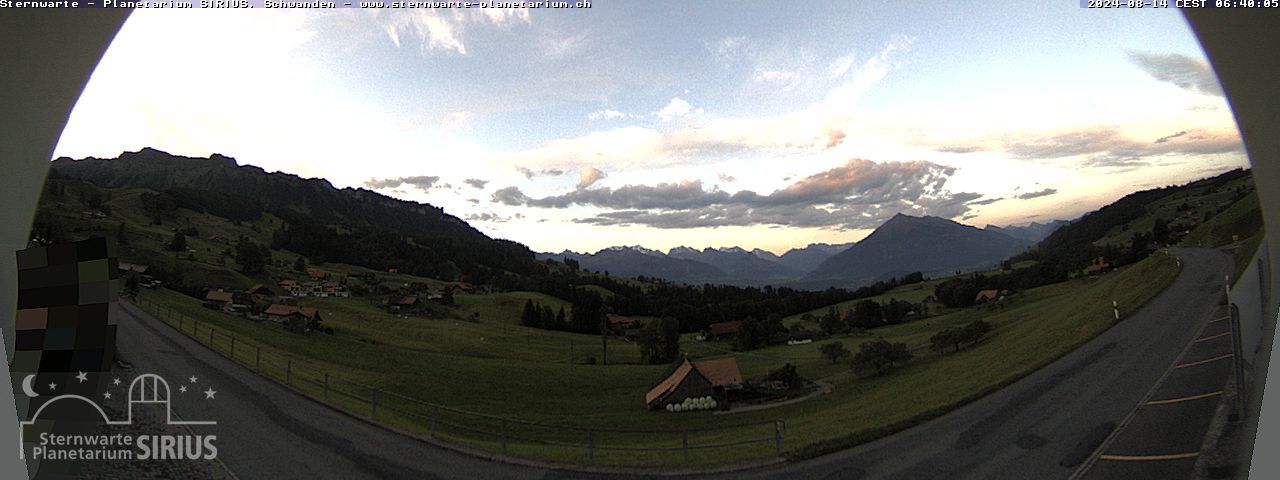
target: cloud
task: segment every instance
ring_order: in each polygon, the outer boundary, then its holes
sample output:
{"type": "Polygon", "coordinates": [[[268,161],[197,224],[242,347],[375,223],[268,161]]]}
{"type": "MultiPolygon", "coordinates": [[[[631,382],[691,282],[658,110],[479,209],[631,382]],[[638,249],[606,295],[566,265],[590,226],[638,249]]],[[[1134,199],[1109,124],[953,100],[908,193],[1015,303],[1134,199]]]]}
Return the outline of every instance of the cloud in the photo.
{"type": "Polygon", "coordinates": [[[593,120],[612,120],[624,118],[633,118],[633,115],[611,109],[602,109],[588,114],[588,119],[593,120]]]}
{"type": "Polygon", "coordinates": [[[1184,136],[1189,132],[1185,130],[1183,130],[1176,133],[1167,136],[1161,137],[1155,140],[1154,143],[1165,143],[1172,139],[1184,136]]]}
{"type": "MultiPolygon", "coordinates": [[[[464,217],[464,220],[471,222],[480,222],[503,223],[510,221],[513,217],[503,217],[490,212],[485,212],[478,214],[471,214],[464,217]]],[[[517,215],[517,217],[523,218],[523,215],[517,215]]]]}
{"type": "Polygon", "coordinates": [[[482,189],[486,186],[489,181],[480,179],[472,178],[464,179],[464,183],[474,188],[478,189],[482,189]]]}
{"type": "Polygon", "coordinates": [[[670,120],[674,118],[683,117],[689,115],[693,110],[693,106],[681,98],[675,97],[664,107],[654,114],[663,120],[670,120]]]}
{"type": "Polygon", "coordinates": [[[826,148],[830,149],[838,145],[846,138],[847,134],[842,130],[836,129],[832,129],[827,132],[827,137],[826,148]]]}
{"type": "Polygon", "coordinates": [[[505,28],[518,23],[530,24],[530,16],[527,8],[485,8],[481,9],[417,9],[382,11],[375,13],[375,19],[396,47],[400,47],[409,40],[416,38],[423,53],[429,53],[436,50],[466,55],[467,51],[461,35],[469,28],[476,25],[493,25],[505,28]]]}
{"type": "Polygon", "coordinates": [[[564,194],[532,199],[515,187],[507,187],[493,194],[494,201],[514,206],[563,209],[574,206],[593,207],[608,210],[595,216],[575,219],[579,223],[602,225],[646,225],[661,228],[683,228],[754,225],[773,225],[846,229],[872,228],[897,213],[924,214],[953,218],[968,212],[967,203],[982,197],[975,193],[953,193],[944,188],[947,178],[954,174],[954,168],[923,161],[877,163],[862,159],[854,159],[831,169],[809,176],[767,195],[746,191],[731,193],[714,188],[707,190],[699,180],[643,185],[627,185],[617,188],[578,189],[564,194]]]}
{"type": "Polygon", "coordinates": [[[1116,127],[1098,125],[1079,129],[1037,134],[1010,133],[984,140],[980,139],[969,143],[953,142],[941,148],[941,151],[958,152],[1000,151],[1022,160],[1048,160],[1083,156],[1085,166],[1102,167],[1133,167],[1148,164],[1157,157],[1168,155],[1199,155],[1243,152],[1243,145],[1237,133],[1230,131],[1204,131],[1186,130],[1151,141],[1133,138],[1124,134],[1116,127]]]}
{"type": "Polygon", "coordinates": [[[1047,188],[1042,190],[1015,195],[1017,199],[1025,200],[1048,196],[1056,194],[1058,190],[1051,188],[1047,188]]]}
{"type": "MultiPolygon", "coordinates": [[[[857,114],[856,104],[864,94],[897,67],[895,57],[912,44],[912,38],[895,36],[875,54],[852,63],[846,68],[835,68],[841,75],[828,79],[826,68],[818,68],[816,75],[824,81],[811,87],[826,94],[804,107],[769,116],[745,117],[720,117],[706,114],[682,97],[673,97],[666,105],[646,117],[669,121],[650,127],[632,125],[590,132],[576,136],[549,140],[533,148],[500,156],[498,161],[530,168],[556,168],[577,171],[583,167],[605,168],[611,172],[622,172],[637,169],[717,163],[729,158],[767,155],[816,154],[846,142],[857,114]]],[[[755,48],[742,45],[743,39],[723,39],[708,46],[715,53],[755,48]]],[[[596,113],[595,118],[609,119],[608,109],[596,113]]]]}
{"type": "Polygon", "coordinates": [[[577,185],[577,188],[584,189],[594,184],[608,175],[606,173],[594,167],[584,167],[580,172],[580,181],[577,185]]]}
{"type": "Polygon", "coordinates": [[[555,168],[543,169],[537,171],[524,167],[516,167],[516,170],[529,179],[541,176],[558,176],[566,174],[565,170],[555,168]]]}
{"type": "Polygon", "coordinates": [[[737,178],[728,174],[721,172],[717,173],[717,177],[721,182],[730,183],[737,181],[737,178]]]}
{"type": "Polygon", "coordinates": [[[976,206],[988,205],[1004,200],[1004,198],[987,198],[989,199],[977,200],[968,202],[967,205],[976,206]]]}
{"type": "Polygon", "coordinates": [[[492,201],[508,205],[520,205],[529,201],[530,199],[516,187],[512,186],[500,189],[494,192],[491,196],[492,201]]]}
{"type": "MultiPolygon", "coordinates": [[[[381,180],[375,179],[371,179],[364,182],[364,186],[374,189],[396,188],[402,185],[409,185],[424,191],[436,186],[440,179],[440,176],[411,176],[409,177],[390,178],[381,180]]],[[[439,185],[442,187],[449,187],[446,185],[439,185]]]]}
{"type": "Polygon", "coordinates": [[[1129,52],[1129,59],[1155,79],[1159,81],[1170,83],[1186,90],[1208,95],[1219,96],[1224,96],[1221,86],[1210,66],[1204,61],[1180,54],[1161,54],[1137,52],[1129,52]]]}

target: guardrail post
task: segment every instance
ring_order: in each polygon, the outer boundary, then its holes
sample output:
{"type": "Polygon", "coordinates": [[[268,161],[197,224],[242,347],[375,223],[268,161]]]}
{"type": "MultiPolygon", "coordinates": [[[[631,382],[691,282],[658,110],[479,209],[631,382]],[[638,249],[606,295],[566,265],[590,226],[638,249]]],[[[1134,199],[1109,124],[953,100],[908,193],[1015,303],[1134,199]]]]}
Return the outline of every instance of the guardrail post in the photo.
{"type": "Polygon", "coordinates": [[[774,425],[775,449],[777,454],[781,455],[782,449],[782,435],[781,420],[775,420],[774,425]]]}
{"type": "Polygon", "coordinates": [[[230,336],[230,356],[231,360],[235,361],[235,338],[234,336],[230,336]]]}
{"type": "Polygon", "coordinates": [[[215,331],[211,326],[209,338],[209,342],[210,348],[216,352],[216,348],[214,342],[214,337],[215,331]]]}
{"type": "Polygon", "coordinates": [[[688,431],[684,430],[682,433],[682,459],[684,464],[687,464],[689,460],[688,453],[688,431]]]}
{"type": "Polygon", "coordinates": [[[588,465],[594,465],[594,443],[593,432],[590,430],[587,431],[588,455],[588,465]]]}
{"type": "Polygon", "coordinates": [[[324,373],[323,397],[323,398],[326,403],[328,403],[329,395],[328,397],[329,385],[329,376],[328,372],[324,373]]]}
{"type": "Polygon", "coordinates": [[[256,349],[255,362],[255,371],[261,371],[260,365],[261,355],[261,347],[257,345],[256,349]]]}
{"type": "Polygon", "coordinates": [[[286,379],[286,385],[289,385],[291,381],[292,360],[290,357],[288,360],[287,358],[286,379]]]}
{"type": "Polygon", "coordinates": [[[376,416],[378,396],[378,390],[373,390],[372,394],[371,411],[370,418],[375,420],[376,416]]]}
{"type": "Polygon", "coordinates": [[[508,448],[507,418],[506,420],[505,416],[502,420],[501,435],[502,433],[502,449],[503,455],[507,455],[508,448]]]}

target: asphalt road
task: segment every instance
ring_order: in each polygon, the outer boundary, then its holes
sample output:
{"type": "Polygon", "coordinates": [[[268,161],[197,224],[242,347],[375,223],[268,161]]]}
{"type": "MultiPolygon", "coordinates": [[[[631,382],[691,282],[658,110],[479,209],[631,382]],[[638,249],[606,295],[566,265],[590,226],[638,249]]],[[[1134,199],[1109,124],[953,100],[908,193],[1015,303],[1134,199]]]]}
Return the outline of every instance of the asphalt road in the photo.
{"type": "Polygon", "coordinates": [[[196,433],[217,435],[218,459],[240,479],[354,479],[395,478],[418,479],[465,478],[526,479],[543,477],[543,470],[489,461],[433,446],[366,423],[305,398],[213,352],[132,305],[120,302],[116,316],[120,326],[117,343],[121,358],[133,365],[134,374],[155,373],[172,383],[196,375],[200,391],[207,387],[216,390],[215,400],[194,404],[174,403],[173,408],[183,419],[214,420],[218,425],[193,427],[196,433]]]}
{"type": "MultiPolygon", "coordinates": [[[[865,445],[806,461],[701,478],[764,479],[769,478],[854,479],[1066,478],[1092,454],[1148,395],[1172,364],[1214,317],[1222,279],[1231,268],[1231,257],[1211,249],[1174,249],[1183,260],[1184,270],[1171,286],[1146,307],[1072,353],[1008,387],[925,424],[865,445]]],[[[219,458],[241,478],[599,478],[602,474],[540,468],[492,462],[431,446],[375,427],[307,400],[206,349],[157,320],[139,320],[146,314],[125,305],[120,320],[119,350],[137,369],[176,378],[202,374],[219,388],[219,403],[202,416],[218,420],[219,458]]],[[[1137,428],[1139,415],[1108,448],[1120,448],[1124,437],[1133,436],[1140,445],[1148,438],[1164,438],[1163,426],[1150,431],[1137,428]]]]}

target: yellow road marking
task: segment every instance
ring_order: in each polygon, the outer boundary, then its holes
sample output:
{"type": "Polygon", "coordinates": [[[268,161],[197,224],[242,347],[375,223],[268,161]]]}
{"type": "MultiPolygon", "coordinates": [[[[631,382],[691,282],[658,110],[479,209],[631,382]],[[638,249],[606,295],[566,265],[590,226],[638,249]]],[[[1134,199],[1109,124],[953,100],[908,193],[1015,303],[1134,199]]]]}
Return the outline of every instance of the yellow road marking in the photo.
{"type": "Polygon", "coordinates": [[[1178,365],[1174,368],[1182,368],[1194,366],[1208,363],[1224,359],[1233,357],[1233,354],[1226,354],[1220,356],[1203,360],[1178,365]]]}
{"type": "Polygon", "coordinates": [[[1101,455],[1099,459],[1121,461],[1148,461],[1171,460],[1193,458],[1197,457],[1199,452],[1192,452],[1190,453],[1159,455],[1147,455],[1141,456],[1119,455],[1101,455]]]}
{"type": "Polygon", "coordinates": [[[1172,399],[1150,401],[1145,405],[1159,405],[1170,404],[1207,398],[1217,396],[1223,393],[1221,391],[1217,391],[1208,393],[1172,399]]]}
{"type": "Polygon", "coordinates": [[[1231,332],[1224,332],[1219,334],[1200,338],[1194,341],[1196,342],[1200,342],[1209,340],[1229,335],[1231,335],[1231,332]]]}

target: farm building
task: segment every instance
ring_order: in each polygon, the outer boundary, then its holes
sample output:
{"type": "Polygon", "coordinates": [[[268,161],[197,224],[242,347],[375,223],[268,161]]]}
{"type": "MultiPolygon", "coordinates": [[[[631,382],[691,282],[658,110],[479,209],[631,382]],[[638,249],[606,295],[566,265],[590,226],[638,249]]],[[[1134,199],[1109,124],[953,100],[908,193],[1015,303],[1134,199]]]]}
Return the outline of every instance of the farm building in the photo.
{"type": "Polygon", "coordinates": [[[742,389],[743,381],[736,359],[730,358],[692,362],[685,358],[673,366],[665,377],[648,391],[645,396],[646,406],[651,409],[665,408],[668,404],[678,404],[689,398],[701,398],[709,396],[715,399],[721,406],[728,407],[728,391],[742,389]]]}
{"type": "Polygon", "coordinates": [[[388,311],[392,313],[412,313],[420,311],[423,304],[417,296],[405,296],[398,299],[388,302],[388,311]]]}
{"type": "Polygon", "coordinates": [[[149,269],[149,265],[135,264],[130,262],[120,261],[117,264],[117,269],[122,275],[131,272],[135,272],[139,274],[145,274],[149,269]]]}
{"type": "Polygon", "coordinates": [[[1092,260],[1091,264],[1084,269],[1084,274],[1091,276],[1107,272],[1111,269],[1111,264],[1106,261],[1104,257],[1099,257],[1092,260]]]}
{"type": "Polygon", "coordinates": [[[232,303],[234,293],[220,290],[209,290],[204,297],[204,306],[210,308],[222,310],[232,303]]]}
{"type": "Polygon", "coordinates": [[[716,339],[721,338],[735,334],[740,330],[742,322],[740,321],[732,321],[728,322],[722,322],[710,324],[707,331],[706,338],[711,339],[716,339]]]}
{"type": "Polygon", "coordinates": [[[630,329],[636,325],[635,320],[629,317],[611,314],[607,316],[608,325],[611,331],[615,333],[624,332],[628,329],[630,329]]]}
{"type": "Polygon", "coordinates": [[[992,289],[988,290],[982,290],[975,296],[974,304],[983,304],[998,301],[1002,299],[1010,293],[1008,290],[1003,290],[992,289]]]}
{"type": "Polygon", "coordinates": [[[318,327],[321,321],[321,316],[317,309],[312,307],[302,307],[287,305],[273,304],[263,312],[267,319],[282,324],[288,329],[302,333],[306,333],[318,327]]]}

